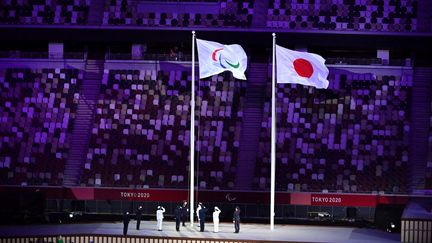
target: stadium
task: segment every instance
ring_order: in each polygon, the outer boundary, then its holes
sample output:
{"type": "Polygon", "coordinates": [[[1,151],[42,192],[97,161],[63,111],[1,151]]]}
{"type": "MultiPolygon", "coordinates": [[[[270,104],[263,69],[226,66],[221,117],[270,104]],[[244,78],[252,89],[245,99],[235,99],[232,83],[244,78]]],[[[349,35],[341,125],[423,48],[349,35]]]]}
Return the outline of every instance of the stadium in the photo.
{"type": "Polygon", "coordinates": [[[342,242],[432,242],[432,2],[427,0],[53,0],[0,0],[0,242],[342,242]],[[294,61],[284,61],[282,51],[300,56],[294,61]],[[220,208],[220,229],[216,230],[214,207],[220,208]],[[176,224],[180,223],[180,208],[185,225],[176,230],[176,224]],[[320,64],[306,59],[312,56],[324,61],[320,64]],[[163,222],[157,215],[162,207],[164,212],[163,222]],[[213,46],[205,56],[204,44],[213,46]]]}

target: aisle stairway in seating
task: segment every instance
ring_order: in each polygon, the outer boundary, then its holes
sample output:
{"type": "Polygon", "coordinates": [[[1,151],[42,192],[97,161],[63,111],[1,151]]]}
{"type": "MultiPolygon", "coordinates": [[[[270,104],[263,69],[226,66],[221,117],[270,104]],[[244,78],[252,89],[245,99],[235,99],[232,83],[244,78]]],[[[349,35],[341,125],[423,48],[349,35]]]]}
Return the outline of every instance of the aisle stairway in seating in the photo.
{"type": "Polygon", "coordinates": [[[237,168],[236,189],[243,190],[248,190],[252,189],[252,181],[253,183],[255,165],[259,142],[261,124],[263,113],[263,108],[264,102],[267,77],[268,64],[252,63],[249,70],[248,77],[248,84],[247,88],[243,116],[243,123],[242,132],[240,140],[240,150],[237,168]]]}
{"type": "Polygon", "coordinates": [[[431,80],[432,78],[432,68],[421,68],[419,67],[414,69],[414,79],[412,93],[413,95],[411,99],[411,126],[410,151],[411,151],[409,163],[410,167],[410,191],[415,193],[418,192],[422,193],[425,186],[425,170],[427,161],[429,128],[430,110],[432,86],[431,80]]]}
{"type": "Polygon", "coordinates": [[[80,97],[74,127],[72,134],[70,154],[65,167],[64,176],[64,186],[74,186],[79,183],[84,160],[86,154],[88,149],[92,126],[94,118],[95,108],[99,93],[104,67],[104,61],[100,60],[88,60],[86,64],[86,70],[83,83],[81,87],[80,97]]]}
{"type": "Polygon", "coordinates": [[[106,1],[102,0],[92,0],[90,6],[88,16],[88,24],[91,25],[96,25],[98,26],[102,24],[103,17],[105,5],[106,1]]]}
{"type": "Polygon", "coordinates": [[[258,28],[262,27],[266,27],[267,16],[268,6],[268,1],[266,0],[255,0],[254,5],[254,11],[252,23],[252,27],[258,28]]]}

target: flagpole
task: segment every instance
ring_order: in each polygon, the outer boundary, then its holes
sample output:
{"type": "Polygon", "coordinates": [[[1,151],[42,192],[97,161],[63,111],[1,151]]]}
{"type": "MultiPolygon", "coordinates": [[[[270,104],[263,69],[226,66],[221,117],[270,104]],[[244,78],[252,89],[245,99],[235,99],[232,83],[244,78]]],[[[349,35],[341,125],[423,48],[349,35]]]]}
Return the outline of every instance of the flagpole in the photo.
{"type": "Polygon", "coordinates": [[[275,139],[276,135],[276,115],[275,94],[275,90],[276,86],[275,81],[275,54],[276,34],[272,33],[273,38],[272,59],[272,87],[271,91],[272,95],[272,102],[271,107],[272,107],[271,130],[271,186],[270,191],[271,189],[270,202],[270,230],[274,230],[274,226],[275,196],[275,171],[276,163],[275,159],[276,157],[276,143],[275,139]]]}
{"type": "Polygon", "coordinates": [[[195,31],[192,31],[192,66],[191,99],[190,106],[191,112],[190,110],[191,115],[190,122],[190,167],[189,165],[190,171],[190,222],[190,226],[193,227],[194,221],[194,173],[195,152],[194,154],[195,148],[194,140],[195,130],[195,103],[195,31]]]}

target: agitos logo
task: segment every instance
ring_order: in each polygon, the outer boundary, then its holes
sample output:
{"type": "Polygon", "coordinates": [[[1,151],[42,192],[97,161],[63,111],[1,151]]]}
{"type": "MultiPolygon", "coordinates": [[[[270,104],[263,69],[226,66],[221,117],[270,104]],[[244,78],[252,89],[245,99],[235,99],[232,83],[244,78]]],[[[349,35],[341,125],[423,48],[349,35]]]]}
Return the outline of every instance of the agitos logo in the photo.
{"type": "Polygon", "coordinates": [[[223,68],[228,68],[228,67],[224,65],[224,63],[231,67],[235,69],[239,68],[240,64],[240,63],[238,60],[236,64],[234,64],[230,62],[224,57],[223,58],[222,52],[223,54],[222,50],[224,50],[224,48],[220,48],[215,50],[214,50],[212,54],[212,60],[216,62],[219,62],[219,65],[223,68]],[[218,59],[217,57],[218,55],[218,59]]]}

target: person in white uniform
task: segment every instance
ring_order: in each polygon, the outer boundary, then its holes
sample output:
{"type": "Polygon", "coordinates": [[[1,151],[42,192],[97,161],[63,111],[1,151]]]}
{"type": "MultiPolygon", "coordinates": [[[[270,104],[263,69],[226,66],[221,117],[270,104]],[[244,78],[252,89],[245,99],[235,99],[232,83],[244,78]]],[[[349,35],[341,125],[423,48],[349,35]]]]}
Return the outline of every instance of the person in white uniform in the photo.
{"type": "Polygon", "coordinates": [[[198,203],[197,209],[196,210],[196,214],[198,222],[198,228],[200,224],[199,212],[201,209],[202,203],[198,203]]]}
{"type": "Polygon", "coordinates": [[[214,207],[213,218],[214,227],[214,231],[215,233],[219,232],[219,215],[221,212],[221,211],[218,207],[214,207]]]}
{"type": "Polygon", "coordinates": [[[159,205],[156,212],[157,226],[158,231],[162,231],[162,226],[163,218],[164,218],[163,214],[165,211],[164,207],[160,206],[159,205]]]}

